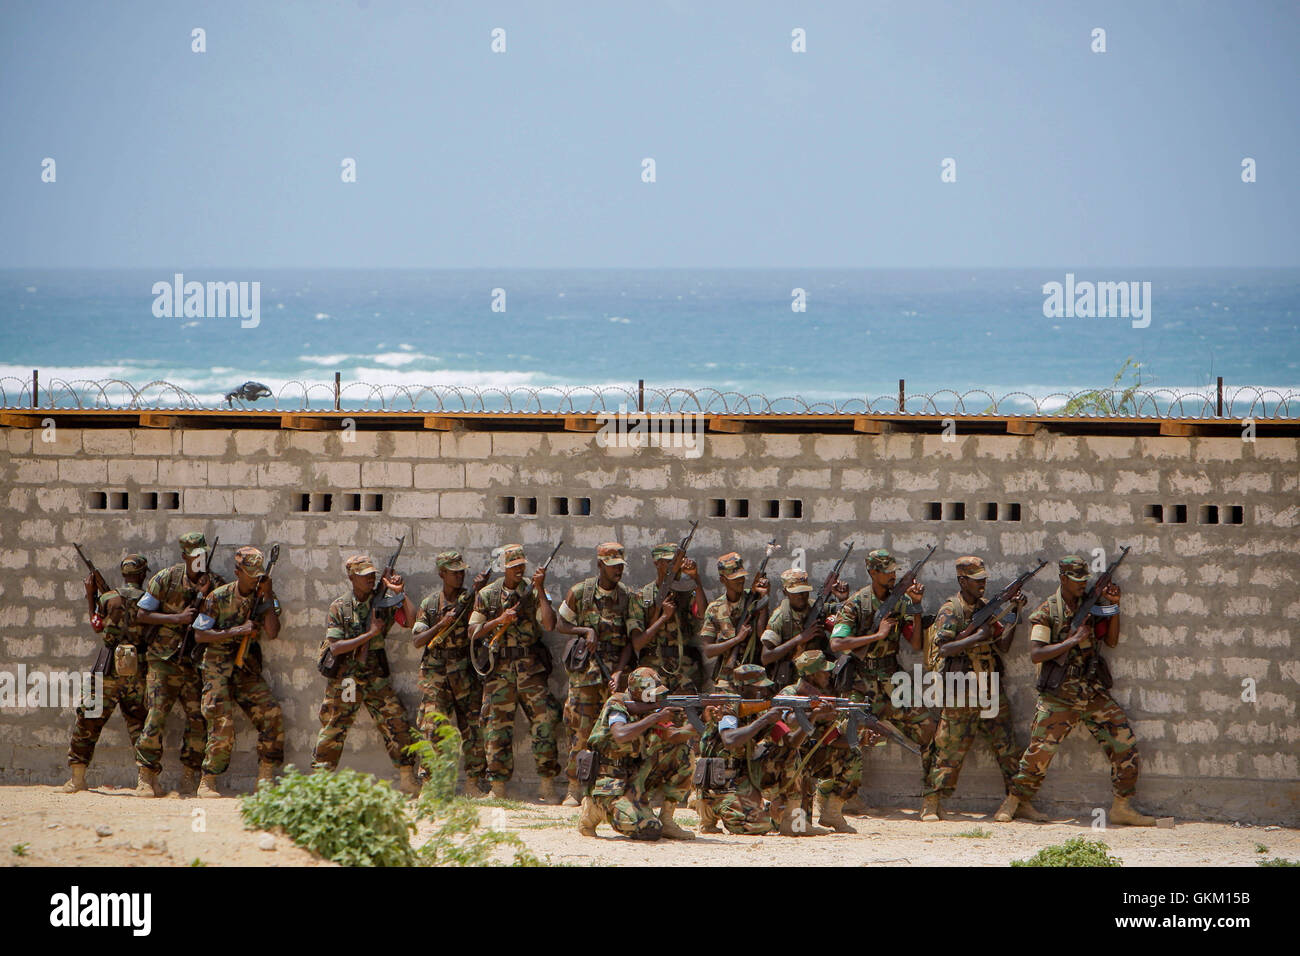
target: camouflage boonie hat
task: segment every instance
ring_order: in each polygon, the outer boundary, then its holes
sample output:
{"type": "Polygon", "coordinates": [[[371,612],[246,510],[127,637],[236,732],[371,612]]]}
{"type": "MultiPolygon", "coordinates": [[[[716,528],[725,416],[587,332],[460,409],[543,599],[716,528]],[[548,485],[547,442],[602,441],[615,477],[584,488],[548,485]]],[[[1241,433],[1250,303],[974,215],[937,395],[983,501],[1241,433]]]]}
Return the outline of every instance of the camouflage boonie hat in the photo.
{"type": "Polygon", "coordinates": [[[725,579],[743,578],[745,575],[743,559],[737,552],[731,552],[720,557],[717,562],[718,573],[725,579]]]}
{"type": "Polygon", "coordinates": [[[672,559],[676,556],[678,549],[677,543],[665,543],[653,547],[651,552],[652,560],[672,559]]]}
{"type": "Polygon", "coordinates": [[[596,554],[599,562],[607,566],[617,566],[626,564],[623,546],[616,542],[607,542],[598,546],[596,554]]]}
{"type": "Polygon", "coordinates": [[[797,675],[801,676],[831,670],[833,666],[821,651],[811,650],[803,652],[796,657],[794,662],[797,675]]]}
{"type": "Polygon", "coordinates": [[[204,551],[206,548],[206,541],[203,533],[195,531],[182,534],[179,539],[179,544],[181,551],[184,556],[192,556],[204,551]]]}
{"type": "Polygon", "coordinates": [[[978,556],[964,556],[956,559],[955,566],[957,575],[979,580],[988,578],[987,571],[983,561],[978,556]]]}
{"type": "Polygon", "coordinates": [[[375,573],[376,567],[368,556],[364,554],[355,554],[347,559],[344,563],[345,570],[350,575],[363,575],[375,573]]]}
{"type": "Polygon", "coordinates": [[[744,664],[734,668],[732,674],[732,683],[739,685],[766,687],[775,686],[773,681],[768,678],[765,668],[757,664],[744,664]]]}
{"type": "Polygon", "coordinates": [[[656,671],[652,667],[637,667],[629,676],[627,683],[627,693],[630,699],[648,702],[663,694],[668,693],[668,688],[663,686],[656,671]]]}
{"type": "Polygon", "coordinates": [[[509,544],[504,547],[502,554],[502,568],[508,568],[527,563],[522,544],[509,544]]]}
{"type": "Polygon", "coordinates": [[[812,588],[809,583],[806,571],[791,568],[781,573],[782,585],[786,592],[791,594],[811,592],[812,588]]]}
{"type": "Polygon", "coordinates": [[[438,570],[459,571],[467,570],[467,565],[458,551],[452,550],[448,550],[438,554],[436,558],[436,566],[438,570]]]}
{"type": "Polygon", "coordinates": [[[872,571],[887,573],[897,569],[897,561],[888,549],[881,548],[870,551],[865,558],[867,568],[872,571]]]}
{"type": "Polygon", "coordinates": [[[259,549],[249,546],[238,548],[234,556],[234,566],[250,574],[257,574],[262,571],[264,564],[263,554],[259,549]]]}
{"type": "Polygon", "coordinates": [[[133,573],[145,570],[148,566],[148,562],[145,556],[138,554],[127,554],[121,561],[120,566],[122,573],[133,573]]]}
{"type": "Polygon", "coordinates": [[[1080,557],[1076,555],[1067,555],[1060,560],[1058,564],[1059,573],[1074,581],[1088,581],[1089,571],[1087,563],[1080,557]]]}

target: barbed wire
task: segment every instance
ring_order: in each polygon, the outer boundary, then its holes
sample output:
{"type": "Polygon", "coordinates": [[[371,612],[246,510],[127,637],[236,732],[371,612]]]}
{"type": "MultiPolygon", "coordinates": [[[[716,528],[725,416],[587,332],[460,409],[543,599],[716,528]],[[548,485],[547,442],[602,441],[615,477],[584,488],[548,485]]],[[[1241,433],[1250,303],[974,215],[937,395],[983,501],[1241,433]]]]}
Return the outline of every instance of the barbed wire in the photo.
{"type": "MultiPolygon", "coordinates": [[[[1300,419],[1300,391],[1252,386],[1224,387],[1220,413],[1216,389],[1088,389],[1035,396],[1020,390],[997,396],[985,389],[953,390],[904,394],[901,406],[898,394],[809,401],[796,394],[771,398],[762,393],[709,388],[620,386],[501,386],[411,385],[353,382],[339,388],[339,407],[346,411],[596,415],[638,410],[639,399],[644,399],[644,412],[652,414],[762,415],[943,415],[1123,417],[1160,418],[1300,419]]],[[[189,390],[162,379],[137,387],[123,379],[53,379],[41,385],[37,409],[74,409],[183,411],[245,409],[297,412],[321,411],[334,409],[334,385],[320,382],[289,381],[264,402],[239,399],[209,404],[189,390]]],[[[31,410],[32,383],[12,376],[0,377],[0,409],[31,410]]]]}

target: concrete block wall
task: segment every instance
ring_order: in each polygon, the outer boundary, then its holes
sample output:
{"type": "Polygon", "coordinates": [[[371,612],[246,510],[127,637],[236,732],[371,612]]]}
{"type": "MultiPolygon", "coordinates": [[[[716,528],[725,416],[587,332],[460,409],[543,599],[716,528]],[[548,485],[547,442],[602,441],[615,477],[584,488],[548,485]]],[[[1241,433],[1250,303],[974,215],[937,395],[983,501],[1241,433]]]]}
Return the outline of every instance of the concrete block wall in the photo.
{"type": "MultiPolygon", "coordinates": [[[[1126,613],[1121,646],[1107,655],[1117,680],[1114,693],[1134,723],[1143,757],[1141,803],[1153,812],[1188,818],[1300,824],[1297,619],[1300,440],[1215,438],[960,435],[745,434],[708,436],[698,459],[671,448],[605,448],[583,433],[362,431],[345,433],[204,429],[59,429],[52,443],[38,430],[1,428],[0,450],[0,668],[88,669],[97,641],[84,618],[82,573],[70,542],[81,542],[115,581],[115,561],[126,551],[144,552],[155,569],[175,561],[178,534],[197,528],[223,540],[217,570],[228,569],[232,547],[282,545],[275,582],[286,609],[281,639],[266,648],[266,670],[286,713],[289,761],[306,766],[319,724],[316,717],[323,681],[313,667],[328,602],[346,589],[341,560],[359,549],[382,561],[400,534],[410,535],[402,566],[420,597],[437,585],[432,556],[454,546],[478,569],[497,545],[520,540],[538,562],[562,533],[567,542],[550,575],[552,598],[592,571],[595,545],[614,538],[628,547],[628,581],[638,586],[650,577],[649,547],[682,536],[688,518],[702,520],[692,551],[706,562],[710,595],[720,593],[711,559],[735,548],[753,565],[772,536],[784,546],[772,568],[786,568],[793,548],[804,548],[812,577],[822,579],[850,537],[858,544],[848,576],[855,589],[867,580],[859,555],[882,545],[910,558],[932,543],[939,549],[924,574],[929,611],[955,589],[951,560],[970,551],[986,556],[995,587],[1041,556],[1134,548],[1121,573],[1126,613]],[[332,495],[330,511],[299,511],[305,495],[332,495]],[[1242,701],[1246,681],[1254,682],[1254,702],[1242,701]]],[[[71,711],[35,708],[0,711],[0,780],[54,783],[63,778],[71,711]]],[[[1108,765],[1082,727],[1062,746],[1039,801],[1043,808],[1080,811],[1109,804],[1108,765]]],[[[913,803],[921,787],[916,759],[891,748],[869,756],[867,797],[882,804],[913,803]]],[[[114,716],[96,754],[90,780],[127,784],[134,774],[123,724],[114,716]]],[[[959,784],[957,806],[994,806],[1002,794],[996,770],[978,743],[959,784]]],[[[1009,655],[1009,693],[1023,743],[1033,711],[1032,672],[1023,634],[1009,655]]],[[[345,764],[381,774],[390,770],[373,724],[363,715],[348,740],[345,764]]],[[[414,714],[418,656],[399,635],[392,649],[396,688],[414,714]]],[[[255,770],[254,735],[241,715],[231,783],[248,784],[255,770]]],[[[535,776],[521,720],[515,776],[526,783],[535,776]]],[[[175,725],[168,734],[165,778],[177,775],[175,725]]],[[[1030,589],[1038,600],[1056,585],[1047,568],[1030,589]]],[[[563,693],[562,668],[552,678],[557,697],[563,693]]]]}

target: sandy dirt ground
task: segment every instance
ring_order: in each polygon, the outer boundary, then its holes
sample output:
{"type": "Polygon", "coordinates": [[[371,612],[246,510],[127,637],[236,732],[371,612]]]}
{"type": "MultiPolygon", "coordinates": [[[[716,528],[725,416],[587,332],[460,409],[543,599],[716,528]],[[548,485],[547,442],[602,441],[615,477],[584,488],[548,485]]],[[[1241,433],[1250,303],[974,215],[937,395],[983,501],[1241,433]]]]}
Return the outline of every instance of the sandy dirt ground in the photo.
{"type": "MultiPolygon", "coordinates": [[[[577,865],[905,866],[910,865],[1002,866],[1079,835],[1104,840],[1126,865],[1181,866],[1252,866],[1264,858],[1300,859],[1300,829],[1180,821],[1172,828],[1093,830],[1085,818],[1042,824],[993,824],[989,813],[953,813],[948,821],[921,825],[914,809],[880,809],[850,820],[860,833],[796,838],[702,835],[691,841],[632,842],[601,825],[596,840],[577,835],[576,810],[524,802],[479,800],[481,823],[517,833],[534,853],[553,862],[577,865]]],[[[186,866],[197,859],[208,865],[299,866],[327,864],[278,835],[272,850],[261,849],[263,834],[243,829],[236,798],[143,800],[131,796],[129,791],[106,787],[71,795],[43,786],[4,786],[0,788],[0,859],[9,866],[186,866]]],[[[684,811],[677,815],[682,824],[695,825],[695,815],[684,811]]]]}

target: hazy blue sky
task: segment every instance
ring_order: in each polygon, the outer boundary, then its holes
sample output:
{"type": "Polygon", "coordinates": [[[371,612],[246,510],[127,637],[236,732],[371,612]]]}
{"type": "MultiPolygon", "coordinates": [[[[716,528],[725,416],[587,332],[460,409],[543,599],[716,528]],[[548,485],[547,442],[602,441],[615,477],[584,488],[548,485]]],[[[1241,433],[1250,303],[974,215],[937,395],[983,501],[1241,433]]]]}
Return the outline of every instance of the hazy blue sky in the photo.
{"type": "Polygon", "coordinates": [[[1300,3],[675,2],[495,3],[302,2],[136,3],[4,2],[0,26],[0,266],[604,267],[1246,266],[1300,265],[1300,3]],[[1258,183],[1242,184],[1239,163],[1248,155],[1258,162],[1258,183]],[[342,158],[356,158],[358,183],[340,182],[342,158]],[[1106,29],[1108,53],[1090,52],[1092,28],[1106,29]],[[658,182],[640,182],[642,157],[656,159],[658,182]],[[190,52],[193,27],[207,30],[207,53],[190,52]],[[957,183],[939,182],[944,157],[957,161],[957,183]],[[808,53],[790,52],[794,27],[806,29],[808,53]],[[507,53],[489,50],[494,27],[507,30],[507,53]],[[57,160],[57,183],[39,180],[44,157],[57,160]]]}

